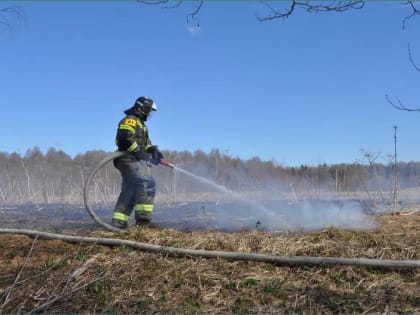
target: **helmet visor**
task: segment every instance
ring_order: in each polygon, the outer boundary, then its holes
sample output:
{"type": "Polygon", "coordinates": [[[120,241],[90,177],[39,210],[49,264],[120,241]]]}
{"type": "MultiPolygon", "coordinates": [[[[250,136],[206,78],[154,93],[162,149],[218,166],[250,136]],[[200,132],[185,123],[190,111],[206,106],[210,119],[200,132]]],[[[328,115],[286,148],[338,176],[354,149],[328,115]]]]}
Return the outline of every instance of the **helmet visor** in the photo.
{"type": "Polygon", "coordinates": [[[152,111],[157,111],[157,106],[155,102],[153,102],[150,109],[152,111]]]}

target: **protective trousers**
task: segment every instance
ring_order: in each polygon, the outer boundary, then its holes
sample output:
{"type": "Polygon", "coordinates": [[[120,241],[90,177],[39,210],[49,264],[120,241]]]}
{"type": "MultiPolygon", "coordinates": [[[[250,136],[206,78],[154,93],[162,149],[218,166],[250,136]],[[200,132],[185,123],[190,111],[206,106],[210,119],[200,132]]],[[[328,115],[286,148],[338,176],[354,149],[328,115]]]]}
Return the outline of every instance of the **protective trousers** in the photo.
{"type": "Polygon", "coordinates": [[[156,187],[154,178],[150,175],[150,171],[146,161],[141,160],[139,161],[117,161],[114,166],[120,171],[122,178],[121,191],[116,204],[113,215],[113,221],[117,220],[121,223],[127,225],[131,214],[134,209],[136,222],[138,224],[150,222],[152,217],[156,187]]]}

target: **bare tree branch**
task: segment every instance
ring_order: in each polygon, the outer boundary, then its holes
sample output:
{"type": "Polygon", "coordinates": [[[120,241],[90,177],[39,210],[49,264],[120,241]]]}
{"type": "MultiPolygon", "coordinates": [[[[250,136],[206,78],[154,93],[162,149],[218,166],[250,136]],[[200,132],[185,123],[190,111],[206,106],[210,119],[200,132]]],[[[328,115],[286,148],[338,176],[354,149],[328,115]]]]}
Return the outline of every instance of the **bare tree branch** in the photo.
{"type": "MultiPolygon", "coordinates": [[[[157,5],[170,3],[172,1],[166,0],[137,0],[136,2],[145,4],[150,5],[157,5]]],[[[169,9],[176,8],[180,6],[182,2],[182,0],[177,0],[179,1],[175,1],[175,4],[168,6],[164,6],[165,9],[169,9]]]]}
{"type": "Polygon", "coordinates": [[[169,6],[165,6],[166,9],[170,9],[179,7],[181,5],[182,1],[183,0],[179,0],[173,5],[169,6]]]}
{"type": "Polygon", "coordinates": [[[137,0],[138,3],[148,4],[153,5],[157,5],[167,3],[170,1],[168,0],[149,0],[151,1],[145,0],[137,0]]]}
{"type": "Polygon", "coordinates": [[[8,287],[5,291],[3,295],[3,299],[4,301],[2,305],[0,307],[0,312],[2,312],[4,307],[8,304],[11,292],[15,286],[18,282],[23,271],[27,263],[28,262],[34,248],[34,246],[38,238],[38,235],[35,235],[35,237],[33,241],[30,249],[14,281],[11,286],[8,287]]]}
{"type": "MultiPolygon", "coordinates": [[[[204,3],[204,1],[200,1],[198,5],[196,5],[196,6],[192,12],[187,15],[187,22],[189,25],[193,20],[198,28],[199,26],[199,20],[197,16],[201,9],[204,3]]],[[[165,4],[172,3],[172,1],[168,0],[137,0],[138,4],[139,3],[150,5],[160,5],[165,4]]],[[[171,9],[179,7],[182,4],[183,0],[178,0],[172,5],[165,5],[164,8],[167,9],[171,9]]]]}
{"type": "Polygon", "coordinates": [[[109,275],[103,274],[102,275],[88,282],[58,296],[33,309],[29,312],[26,314],[33,314],[42,310],[44,310],[56,302],[65,298],[91,285],[96,282],[105,280],[108,276],[109,275]]]}
{"type": "Polygon", "coordinates": [[[417,15],[420,15],[420,10],[416,8],[416,7],[412,0],[410,0],[403,4],[410,6],[412,10],[411,14],[403,19],[402,26],[403,31],[405,28],[405,24],[407,20],[412,18],[417,15]]]}
{"type": "Polygon", "coordinates": [[[0,30],[2,26],[6,28],[10,31],[12,28],[11,18],[20,18],[24,17],[24,11],[18,6],[10,6],[12,7],[8,7],[0,9],[0,30]]]}
{"type": "Polygon", "coordinates": [[[347,1],[337,1],[335,0],[328,4],[312,4],[309,2],[298,2],[293,0],[290,6],[290,8],[282,12],[275,9],[265,1],[263,2],[273,14],[263,17],[257,17],[259,21],[266,21],[281,18],[287,18],[294,13],[297,8],[305,9],[309,13],[314,13],[335,11],[336,12],[343,12],[352,9],[363,9],[365,2],[365,0],[347,1]]]}
{"type": "Polygon", "coordinates": [[[420,67],[417,66],[412,57],[410,45],[409,43],[408,46],[409,59],[414,68],[418,71],[420,71],[420,67]]]}
{"type": "Polygon", "coordinates": [[[420,112],[420,108],[417,108],[407,107],[402,103],[398,97],[395,97],[396,101],[397,99],[398,104],[394,103],[396,102],[391,101],[391,100],[387,93],[386,96],[386,98],[389,103],[395,108],[401,110],[409,111],[413,111],[420,112]]]}
{"type": "MultiPolygon", "coordinates": [[[[401,110],[409,111],[413,111],[420,112],[420,108],[416,108],[410,107],[405,106],[398,97],[395,97],[397,103],[393,102],[387,94],[386,97],[386,98],[388,102],[389,103],[395,108],[401,110]]],[[[416,70],[420,72],[420,68],[414,61],[412,56],[410,44],[408,44],[408,49],[409,59],[411,63],[416,70]]]]}
{"type": "Polygon", "coordinates": [[[197,16],[201,9],[204,3],[204,1],[199,1],[201,2],[197,5],[195,10],[191,13],[187,15],[187,23],[189,23],[191,21],[196,21],[196,27],[199,27],[199,20],[197,16]]]}

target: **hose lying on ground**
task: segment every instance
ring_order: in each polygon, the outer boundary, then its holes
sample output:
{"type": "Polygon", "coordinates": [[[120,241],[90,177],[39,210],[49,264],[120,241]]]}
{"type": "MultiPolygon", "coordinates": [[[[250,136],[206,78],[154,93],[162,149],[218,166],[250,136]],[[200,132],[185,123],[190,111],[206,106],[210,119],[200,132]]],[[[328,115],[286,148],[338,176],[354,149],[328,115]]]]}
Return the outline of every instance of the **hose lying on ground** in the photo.
{"type": "Polygon", "coordinates": [[[254,261],[270,263],[280,265],[295,265],[300,266],[305,265],[314,266],[343,265],[362,266],[386,269],[407,269],[420,268],[420,260],[400,260],[378,259],[356,258],[317,257],[303,256],[280,256],[268,254],[231,252],[221,251],[198,250],[163,246],[113,238],[103,238],[74,236],[23,229],[0,229],[0,234],[20,234],[43,239],[56,239],[73,243],[91,243],[110,246],[125,246],[149,252],[156,253],[165,254],[173,256],[199,257],[206,258],[223,258],[229,260],[254,261]]]}
{"type": "Polygon", "coordinates": [[[404,213],[400,212],[399,215],[404,216],[406,216],[413,215],[413,214],[418,212],[419,211],[420,211],[420,210],[414,210],[413,211],[406,213],[404,213]]]}
{"type": "Polygon", "coordinates": [[[85,183],[83,193],[84,204],[87,211],[94,221],[106,229],[111,231],[118,232],[122,233],[127,231],[117,228],[111,225],[104,222],[98,217],[89,204],[88,199],[88,188],[90,183],[92,179],[99,169],[100,169],[107,163],[117,158],[127,154],[127,152],[117,151],[108,156],[98,163],[88,177],[85,183]]]}

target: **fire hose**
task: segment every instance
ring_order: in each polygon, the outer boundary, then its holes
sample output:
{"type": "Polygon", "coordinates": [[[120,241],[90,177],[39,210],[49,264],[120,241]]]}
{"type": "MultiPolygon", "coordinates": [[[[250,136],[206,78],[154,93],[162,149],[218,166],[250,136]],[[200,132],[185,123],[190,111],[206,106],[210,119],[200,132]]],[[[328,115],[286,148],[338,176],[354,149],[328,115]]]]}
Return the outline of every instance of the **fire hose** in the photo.
{"type": "MultiPolygon", "coordinates": [[[[123,156],[129,153],[128,152],[122,151],[117,151],[106,157],[97,164],[90,174],[85,182],[83,193],[83,198],[85,207],[87,211],[94,221],[106,229],[111,231],[123,233],[127,231],[126,230],[115,227],[101,220],[101,219],[95,212],[92,208],[89,203],[88,196],[88,189],[91,181],[95,174],[105,165],[109,162],[115,159],[123,156]]],[[[168,161],[164,159],[160,161],[160,164],[172,168],[175,166],[168,161]]],[[[147,154],[145,159],[150,162],[151,160],[147,154]]]]}
{"type": "Polygon", "coordinates": [[[206,250],[181,248],[144,243],[128,240],[109,238],[103,238],[67,235],[44,232],[34,230],[18,229],[0,229],[0,234],[19,234],[42,239],[56,239],[72,243],[89,243],[110,246],[125,246],[139,250],[153,253],[162,254],[178,257],[184,257],[215,258],[217,259],[222,258],[233,261],[250,261],[263,262],[277,265],[298,266],[314,266],[325,267],[337,265],[354,266],[361,266],[393,270],[412,269],[420,268],[420,260],[406,260],[359,258],[324,257],[302,256],[285,256],[270,254],[234,252],[214,250],[206,250]]]}

